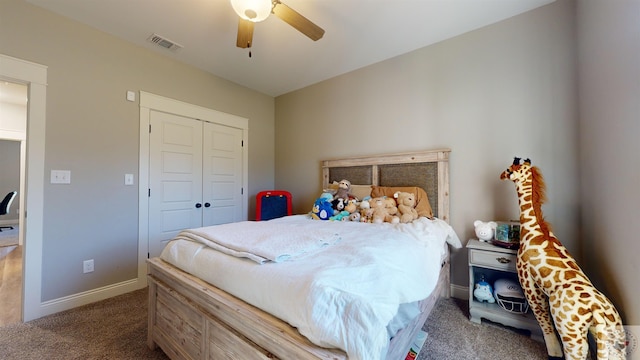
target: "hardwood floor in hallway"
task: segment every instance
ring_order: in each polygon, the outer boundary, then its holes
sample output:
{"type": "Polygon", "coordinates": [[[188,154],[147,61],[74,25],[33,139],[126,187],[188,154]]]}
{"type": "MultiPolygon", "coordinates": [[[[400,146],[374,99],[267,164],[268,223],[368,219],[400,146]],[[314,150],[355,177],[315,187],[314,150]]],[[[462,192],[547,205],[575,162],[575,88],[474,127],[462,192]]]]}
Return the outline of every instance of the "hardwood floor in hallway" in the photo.
{"type": "Polygon", "coordinates": [[[22,246],[14,245],[8,246],[0,247],[0,326],[20,322],[21,318],[22,277],[22,246]]]}

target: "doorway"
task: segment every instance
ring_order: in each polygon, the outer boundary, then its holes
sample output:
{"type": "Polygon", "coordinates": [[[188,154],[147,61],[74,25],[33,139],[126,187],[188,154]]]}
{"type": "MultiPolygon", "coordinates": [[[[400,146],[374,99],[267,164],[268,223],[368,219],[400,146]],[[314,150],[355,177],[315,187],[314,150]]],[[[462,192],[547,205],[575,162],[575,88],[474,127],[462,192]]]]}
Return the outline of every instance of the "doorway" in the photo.
{"type": "Polygon", "coordinates": [[[6,194],[16,191],[17,193],[6,213],[0,217],[0,247],[0,311],[0,325],[10,324],[20,322],[22,318],[22,280],[24,221],[23,211],[24,203],[22,193],[25,187],[25,163],[24,150],[26,143],[28,89],[26,85],[5,80],[0,82],[0,170],[0,199],[4,198],[6,194]]]}
{"type": "MultiPolygon", "coordinates": [[[[39,64],[0,54],[0,81],[24,85],[27,89],[27,129],[21,140],[21,157],[24,168],[20,203],[20,230],[24,245],[22,257],[22,321],[29,321],[52,313],[41,301],[42,258],[43,210],[45,135],[46,123],[46,97],[47,67],[39,64]],[[29,214],[28,221],[25,215],[28,209],[29,214]],[[29,174],[27,179],[24,174],[29,174]]],[[[16,138],[16,130],[0,128],[0,138],[16,138]]]]}

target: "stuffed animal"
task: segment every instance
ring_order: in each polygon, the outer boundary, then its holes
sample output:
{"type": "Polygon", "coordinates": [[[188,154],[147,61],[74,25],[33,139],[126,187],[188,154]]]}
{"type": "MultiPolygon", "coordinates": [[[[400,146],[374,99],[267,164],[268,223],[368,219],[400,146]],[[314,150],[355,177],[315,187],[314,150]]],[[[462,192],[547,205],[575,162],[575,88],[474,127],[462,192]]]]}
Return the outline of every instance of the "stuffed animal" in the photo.
{"type": "Polygon", "coordinates": [[[373,215],[374,209],[370,208],[363,208],[365,209],[360,209],[360,222],[369,223],[371,223],[373,219],[373,215]]]}
{"type": "Polygon", "coordinates": [[[345,198],[335,198],[334,196],[334,200],[331,201],[332,206],[333,210],[333,214],[331,215],[336,215],[345,209],[345,198]]]}
{"type": "Polygon", "coordinates": [[[350,194],[351,183],[349,180],[343,179],[338,184],[338,188],[333,198],[334,200],[340,198],[347,200],[351,197],[352,198],[354,198],[354,196],[350,194]]]}
{"type": "Polygon", "coordinates": [[[351,221],[356,222],[360,222],[361,220],[361,216],[360,212],[357,211],[352,213],[348,216],[348,220],[351,221]]]}
{"type": "Polygon", "coordinates": [[[345,205],[344,210],[348,211],[351,214],[357,212],[358,208],[358,200],[356,199],[349,199],[347,202],[346,207],[345,205]]]}
{"type": "Polygon", "coordinates": [[[473,294],[476,299],[481,302],[487,301],[489,303],[494,303],[495,301],[492,288],[490,284],[483,280],[479,280],[475,285],[474,289],[473,294]]]}
{"type": "Polygon", "coordinates": [[[350,213],[348,211],[344,210],[342,211],[341,211],[337,214],[330,217],[329,220],[336,221],[347,221],[349,218],[350,213]]]}
{"type": "Polygon", "coordinates": [[[328,220],[333,214],[333,209],[330,200],[333,196],[331,194],[323,193],[323,195],[315,201],[311,211],[310,215],[312,219],[321,220],[328,220]]]}
{"type": "Polygon", "coordinates": [[[406,192],[397,192],[393,195],[396,200],[401,223],[409,223],[418,218],[418,213],[415,208],[416,202],[416,198],[415,194],[406,192]]]}
{"type": "Polygon", "coordinates": [[[371,197],[367,197],[360,202],[359,207],[359,213],[361,214],[360,221],[360,222],[371,223],[372,221],[373,213],[373,209],[371,209],[370,204],[371,197]]]}
{"type": "Polygon", "coordinates": [[[388,221],[395,224],[400,222],[400,219],[398,215],[398,208],[397,208],[395,199],[391,198],[385,196],[384,198],[385,204],[388,214],[392,216],[391,221],[388,221]]]}
{"type": "Polygon", "coordinates": [[[477,237],[480,241],[487,242],[491,240],[494,236],[495,231],[497,226],[497,223],[493,221],[485,222],[478,220],[474,221],[475,233],[477,237]]]}
{"type": "Polygon", "coordinates": [[[391,202],[387,201],[385,197],[377,197],[370,200],[369,203],[370,208],[373,209],[371,223],[381,223],[385,222],[394,223],[394,224],[400,222],[400,218],[394,216],[398,211],[397,207],[391,205],[391,202]]]}

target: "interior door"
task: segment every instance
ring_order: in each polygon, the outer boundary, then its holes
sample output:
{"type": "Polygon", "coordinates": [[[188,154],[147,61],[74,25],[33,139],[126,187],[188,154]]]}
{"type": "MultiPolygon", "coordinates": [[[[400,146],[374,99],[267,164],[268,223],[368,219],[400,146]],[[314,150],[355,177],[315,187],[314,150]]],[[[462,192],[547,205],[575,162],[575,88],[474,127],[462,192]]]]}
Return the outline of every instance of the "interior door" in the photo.
{"type": "Polygon", "coordinates": [[[222,125],[205,122],[203,132],[203,202],[205,207],[203,211],[203,226],[235,222],[243,220],[242,207],[242,150],[242,130],[222,125]]]}
{"type": "Polygon", "coordinates": [[[149,252],[151,257],[158,256],[168,241],[175,236],[181,230],[186,228],[201,227],[202,220],[202,122],[198,120],[151,110],[150,116],[150,126],[149,193],[149,252]]]}

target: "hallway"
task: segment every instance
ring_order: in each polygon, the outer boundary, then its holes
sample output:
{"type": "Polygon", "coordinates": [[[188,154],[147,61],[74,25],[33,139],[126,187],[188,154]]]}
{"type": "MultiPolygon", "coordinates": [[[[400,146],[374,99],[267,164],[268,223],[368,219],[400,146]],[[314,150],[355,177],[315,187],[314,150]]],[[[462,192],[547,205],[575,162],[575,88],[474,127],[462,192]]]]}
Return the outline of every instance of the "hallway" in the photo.
{"type": "Polygon", "coordinates": [[[23,247],[16,245],[0,247],[0,326],[15,323],[21,321],[21,307],[22,285],[22,253],[23,247]]]}

